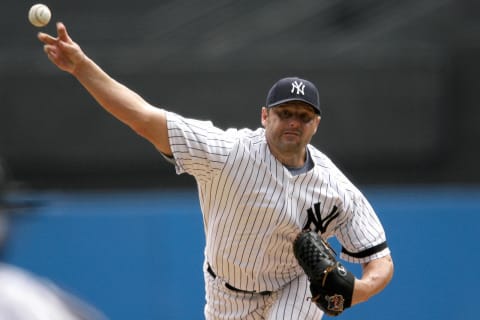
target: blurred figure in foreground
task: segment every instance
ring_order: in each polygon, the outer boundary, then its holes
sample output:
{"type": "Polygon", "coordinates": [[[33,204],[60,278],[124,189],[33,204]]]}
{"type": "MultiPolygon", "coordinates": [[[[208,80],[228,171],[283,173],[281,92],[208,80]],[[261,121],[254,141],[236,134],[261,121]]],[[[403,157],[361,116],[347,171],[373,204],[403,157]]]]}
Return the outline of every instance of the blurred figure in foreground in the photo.
{"type": "Polygon", "coordinates": [[[7,240],[8,231],[9,215],[21,210],[26,210],[31,205],[27,203],[14,203],[8,200],[6,196],[6,192],[8,188],[8,172],[4,163],[0,157],[0,320],[106,320],[107,318],[94,308],[72,295],[62,290],[50,281],[44,278],[40,278],[29,272],[3,262],[3,253],[7,240]]]}

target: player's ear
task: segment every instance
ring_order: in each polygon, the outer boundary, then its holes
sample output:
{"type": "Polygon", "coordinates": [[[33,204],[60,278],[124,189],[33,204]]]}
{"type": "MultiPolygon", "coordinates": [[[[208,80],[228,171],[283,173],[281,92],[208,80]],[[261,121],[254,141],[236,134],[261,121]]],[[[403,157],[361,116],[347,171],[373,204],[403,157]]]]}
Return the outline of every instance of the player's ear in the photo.
{"type": "Polygon", "coordinates": [[[265,127],[268,116],[268,109],[266,107],[262,107],[261,114],[261,122],[263,126],[264,127],[265,127]]]}
{"type": "Polygon", "coordinates": [[[317,131],[318,127],[320,123],[321,118],[319,115],[315,120],[316,124],[315,125],[314,135],[317,131]]]}

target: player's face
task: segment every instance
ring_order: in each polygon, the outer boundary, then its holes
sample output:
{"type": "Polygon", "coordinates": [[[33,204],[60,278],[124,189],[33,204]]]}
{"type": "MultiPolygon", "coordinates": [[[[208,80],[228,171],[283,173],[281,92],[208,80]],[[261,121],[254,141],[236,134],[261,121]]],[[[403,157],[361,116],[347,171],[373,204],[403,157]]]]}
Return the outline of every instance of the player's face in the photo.
{"type": "Polygon", "coordinates": [[[305,150],[305,146],[309,143],[313,135],[315,134],[321,118],[316,114],[310,106],[301,102],[291,102],[268,109],[262,108],[262,123],[265,128],[267,140],[271,148],[280,153],[298,153],[303,154],[305,150]]]}

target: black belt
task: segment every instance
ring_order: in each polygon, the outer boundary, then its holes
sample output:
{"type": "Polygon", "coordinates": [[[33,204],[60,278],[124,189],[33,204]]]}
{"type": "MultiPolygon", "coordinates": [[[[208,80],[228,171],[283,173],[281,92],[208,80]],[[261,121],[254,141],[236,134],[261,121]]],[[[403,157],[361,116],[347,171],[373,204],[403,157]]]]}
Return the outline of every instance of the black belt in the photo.
{"type": "MultiPolygon", "coordinates": [[[[229,284],[230,283],[225,282],[225,287],[230,290],[237,292],[243,293],[254,294],[265,295],[269,295],[273,292],[269,291],[263,291],[259,292],[255,291],[249,291],[243,290],[236,288],[229,284]]],[[[213,270],[209,264],[207,264],[207,271],[214,279],[217,277],[213,270]]]]}

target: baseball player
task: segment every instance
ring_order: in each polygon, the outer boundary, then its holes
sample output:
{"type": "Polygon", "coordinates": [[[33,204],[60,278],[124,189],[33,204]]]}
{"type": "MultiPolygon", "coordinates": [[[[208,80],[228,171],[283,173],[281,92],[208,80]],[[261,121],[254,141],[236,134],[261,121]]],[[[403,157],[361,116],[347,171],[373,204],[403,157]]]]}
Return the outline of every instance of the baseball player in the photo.
{"type": "Polygon", "coordinates": [[[214,126],[211,122],[189,119],[175,113],[152,106],[137,94],[113,79],[91,60],[70,37],[63,23],[57,23],[57,37],[42,33],[38,35],[47,56],[57,67],[73,75],[99,103],[107,111],[152,143],[175,167],[178,174],[187,173],[196,178],[206,237],[204,272],[206,288],[205,318],[213,319],[320,319],[324,312],[310,301],[309,279],[293,254],[292,243],[301,230],[314,230],[324,239],[335,236],[342,245],[341,258],[362,265],[362,274],[352,285],[351,306],[367,300],[385,288],[393,275],[393,265],[384,230],[375,212],[362,194],[325,155],[309,143],[320,122],[321,112],[317,88],[310,82],[299,78],[284,78],[275,83],[268,93],[265,106],[261,108],[261,129],[223,129],[214,126]]]}

